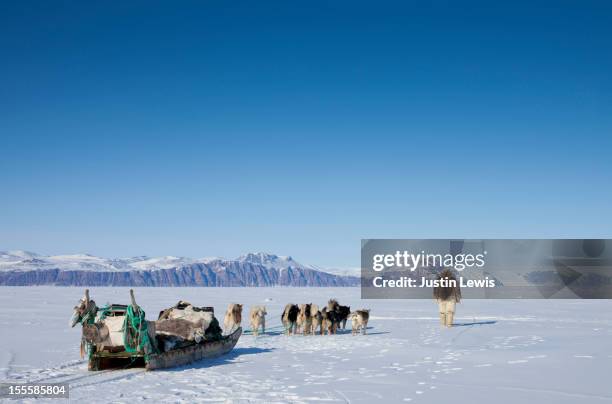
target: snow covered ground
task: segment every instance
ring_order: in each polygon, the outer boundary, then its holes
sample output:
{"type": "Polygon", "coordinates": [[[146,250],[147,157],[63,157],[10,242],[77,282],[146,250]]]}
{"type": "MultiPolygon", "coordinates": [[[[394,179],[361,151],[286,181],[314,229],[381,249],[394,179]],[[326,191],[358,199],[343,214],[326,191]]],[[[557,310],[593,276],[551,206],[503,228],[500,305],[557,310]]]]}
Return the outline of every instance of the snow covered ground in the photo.
{"type": "MultiPolygon", "coordinates": [[[[136,288],[137,300],[152,320],[160,310],[183,299],[199,305],[214,305],[220,319],[229,302],[245,303],[247,312],[252,304],[266,304],[268,308],[268,328],[278,327],[281,308],[288,302],[314,302],[321,305],[331,296],[354,309],[365,307],[373,309],[367,336],[351,336],[350,332],[332,336],[282,336],[276,331],[260,337],[244,335],[232,353],[224,357],[179,368],[152,372],[135,369],[116,371],[88,372],[78,353],[80,330],[67,328],[72,308],[82,295],[82,289],[53,287],[2,287],[0,293],[0,380],[57,382],[66,381],[71,385],[70,400],[76,402],[197,402],[344,402],[357,403],[388,402],[438,403],[445,399],[455,402],[540,403],[612,402],[612,390],[606,378],[612,368],[612,302],[576,300],[466,300],[459,305],[455,328],[439,328],[435,303],[427,300],[360,300],[360,289],[353,288],[136,288]]],[[[125,303],[129,300],[126,288],[93,288],[90,295],[100,306],[108,302],[125,303]]]]}

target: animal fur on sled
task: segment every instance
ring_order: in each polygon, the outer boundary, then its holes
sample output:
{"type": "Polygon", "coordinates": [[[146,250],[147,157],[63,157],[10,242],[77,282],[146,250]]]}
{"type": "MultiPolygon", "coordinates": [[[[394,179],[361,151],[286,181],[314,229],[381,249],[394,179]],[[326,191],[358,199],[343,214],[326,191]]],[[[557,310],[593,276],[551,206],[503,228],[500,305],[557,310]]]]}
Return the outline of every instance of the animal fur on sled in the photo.
{"type": "MultiPolygon", "coordinates": [[[[124,343],[123,337],[124,333],[123,325],[124,325],[125,316],[108,317],[93,324],[83,324],[82,333],[82,337],[83,341],[95,345],[97,351],[102,351],[106,348],[112,348],[123,347],[124,343]]],[[[147,326],[149,339],[154,345],[156,330],[156,321],[147,321],[147,326]]]]}
{"type": "Polygon", "coordinates": [[[168,351],[187,342],[192,342],[199,343],[205,340],[218,338],[222,333],[212,307],[197,307],[186,301],[179,301],[176,305],[160,312],[159,318],[156,322],[157,334],[157,339],[163,343],[164,351],[168,351]]]}
{"type": "Polygon", "coordinates": [[[202,338],[211,325],[215,320],[213,308],[209,307],[194,307],[191,303],[184,301],[179,301],[176,305],[161,312],[157,321],[180,319],[188,321],[194,324],[194,327],[201,327],[201,333],[198,333],[202,338]]]}
{"type": "Polygon", "coordinates": [[[75,327],[79,323],[87,323],[90,319],[94,319],[98,310],[98,308],[94,300],[90,299],[89,295],[89,291],[87,288],[85,291],[84,297],[80,299],[78,303],[74,308],[73,314],[70,320],[70,326],[75,327]]]}
{"type": "Polygon", "coordinates": [[[175,336],[187,341],[194,341],[197,343],[201,342],[204,338],[204,332],[201,321],[197,322],[193,322],[183,319],[165,319],[156,321],[156,334],[159,335],[175,336]]]}

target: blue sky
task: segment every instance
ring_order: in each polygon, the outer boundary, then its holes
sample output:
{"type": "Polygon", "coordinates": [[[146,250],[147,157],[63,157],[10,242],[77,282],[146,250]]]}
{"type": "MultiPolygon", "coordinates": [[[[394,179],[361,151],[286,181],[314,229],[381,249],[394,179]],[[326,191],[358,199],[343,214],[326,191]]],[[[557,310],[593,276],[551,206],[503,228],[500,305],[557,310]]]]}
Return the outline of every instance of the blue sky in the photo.
{"type": "Polygon", "coordinates": [[[248,251],[265,251],[292,256],[306,263],[336,267],[359,266],[360,238],[493,237],[611,237],[612,165],[612,6],[607,2],[369,2],[237,2],[132,3],[128,4],[53,2],[1,4],[0,14],[0,249],[26,249],[44,253],[86,252],[109,257],[138,255],[235,256],[248,251]]]}

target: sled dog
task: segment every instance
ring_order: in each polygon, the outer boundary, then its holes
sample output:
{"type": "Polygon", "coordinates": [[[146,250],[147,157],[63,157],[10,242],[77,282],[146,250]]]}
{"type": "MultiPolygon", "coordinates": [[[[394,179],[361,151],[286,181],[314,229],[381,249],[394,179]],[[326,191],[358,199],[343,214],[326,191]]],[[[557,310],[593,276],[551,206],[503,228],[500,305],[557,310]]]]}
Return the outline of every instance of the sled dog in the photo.
{"type": "Polygon", "coordinates": [[[296,305],[291,303],[286,305],[282,315],[281,320],[287,335],[295,334],[297,331],[297,320],[299,312],[299,307],[296,305]]]}
{"type": "Polygon", "coordinates": [[[352,335],[356,335],[360,330],[363,335],[367,334],[366,333],[369,317],[370,309],[360,309],[362,310],[357,310],[350,315],[352,323],[352,335]]]}
{"type": "Polygon", "coordinates": [[[265,306],[253,306],[250,310],[250,326],[252,331],[255,336],[258,336],[260,327],[262,333],[265,333],[265,317],[267,313],[265,306]]]}
{"type": "Polygon", "coordinates": [[[242,317],[242,310],[243,304],[238,304],[233,303],[229,304],[228,308],[225,314],[224,321],[224,329],[227,334],[230,334],[233,330],[237,328],[241,325],[242,317]]]}

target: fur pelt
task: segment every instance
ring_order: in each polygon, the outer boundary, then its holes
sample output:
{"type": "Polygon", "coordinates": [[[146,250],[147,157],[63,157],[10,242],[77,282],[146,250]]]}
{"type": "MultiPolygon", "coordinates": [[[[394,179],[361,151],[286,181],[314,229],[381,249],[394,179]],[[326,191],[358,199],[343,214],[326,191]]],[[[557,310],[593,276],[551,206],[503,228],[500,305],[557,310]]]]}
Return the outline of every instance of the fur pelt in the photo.
{"type": "Polygon", "coordinates": [[[214,311],[210,308],[198,308],[187,302],[179,301],[178,304],[161,312],[158,320],[173,319],[181,319],[200,324],[203,332],[205,332],[213,322],[214,318],[214,311]]]}
{"type": "Polygon", "coordinates": [[[82,359],[85,355],[85,343],[93,344],[96,346],[96,350],[100,351],[104,350],[105,346],[112,346],[111,342],[109,338],[109,330],[107,326],[101,323],[95,323],[93,324],[83,324],[82,329],[82,336],[80,350],[80,355],[82,359]]]}
{"type": "Polygon", "coordinates": [[[158,320],[170,318],[183,318],[187,315],[192,315],[196,314],[200,317],[208,316],[209,317],[214,316],[214,307],[197,307],[186,301],[180,300],[177,304],[171,307],[161,311],[159,314],[158,320]]]}
{"type": "MultiPolygon", "coordinates": [[[[111,348],[123,346],[123,334],[122,327],[124,316],[118,317],[111,317],[93,324],[84,324],[82,330],[82,340],[88,343],[96,345],[96,351],[102,351],[107,347],[111,348]]],[[[147,326],[149,338],[152,344],[155,344],[156,325],[156,321],[147,321],[147,326]]]]}
{"type": "Polygon", "coordinates": [[[439,301],[447,301],[452,300],[456,302],[460,302],[461,298],[461,292],[460,287],[453,272],[447,269],[438,274],[437,280],[441,280],[442,279],[455,280],[455,286],[446,286],[444,287],[440,286],[434,287],[433,294],[434,298],[439,301]]]}
{"type": "Polygon", "coordinates": [[[74,311],[70,321],[70,326],[74,327],[76,324],[86,322],[90,319],[95,317],[98,310],[98,308],[94,300],[91,300],[87,298],[82,298],[79,302],[74,308],[74,311]]]}
{"type": "Polygon", "coordinates": [[[204,331],[202,326],[202,322],[193,322],[183,319],[163,319],[155,322],[156,332],[157,335],[175,336],[188,341],[194,341],[198,343],[201,342],[204,337],[204,331]]]}
{"type": "Polygon", "coordinates": [[[92,324],[84,324],[82,331],[82,336],[85,341],[92,344],[103,344],[108,338],[110,333],[108,328],[105,324],[101,323],[96,323],[92,324]]]}

